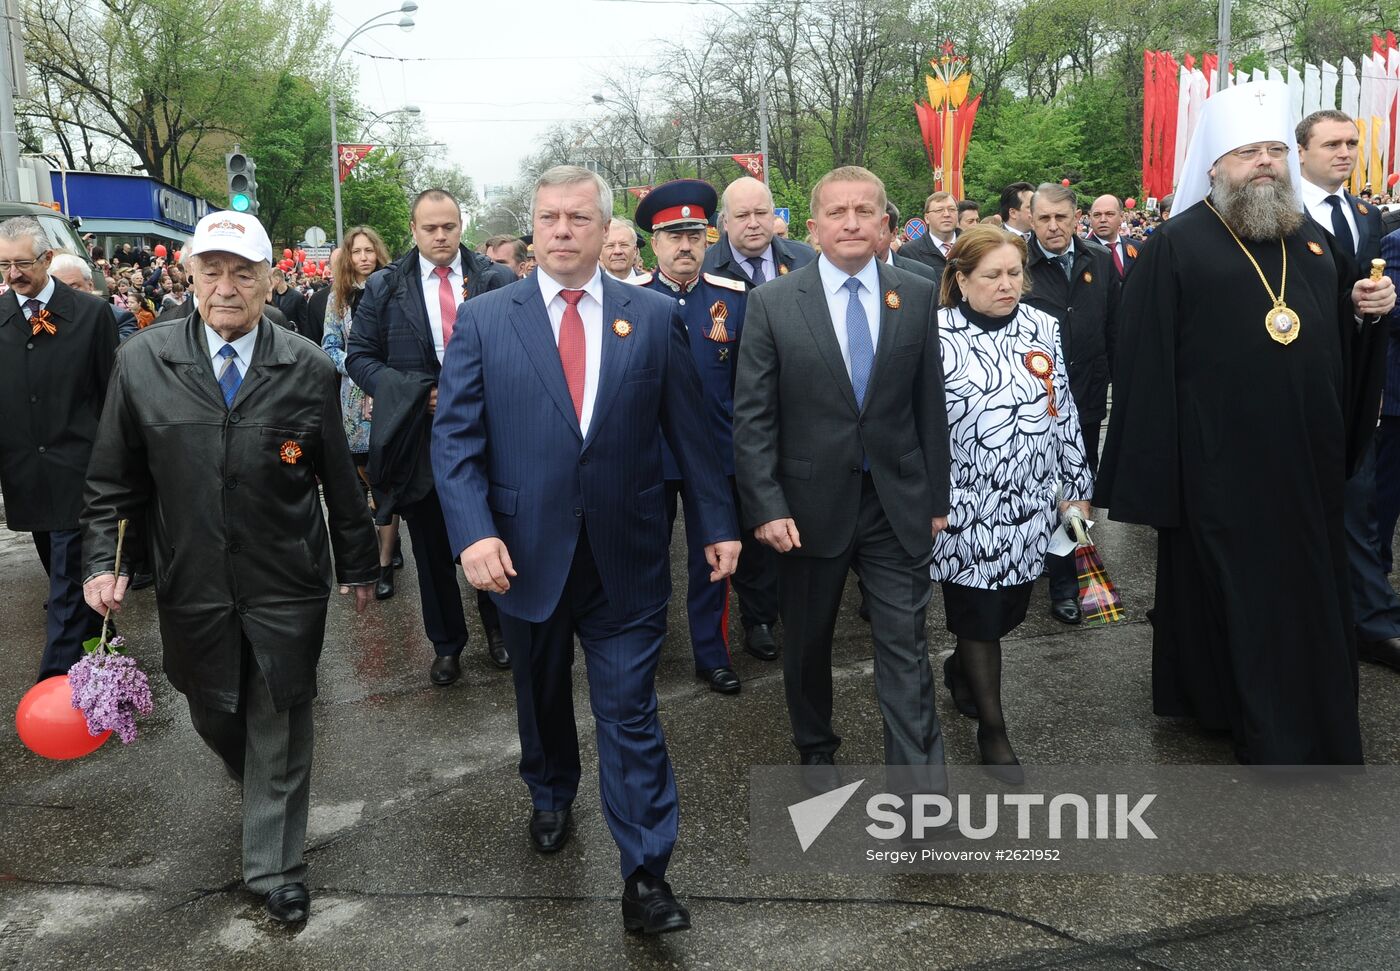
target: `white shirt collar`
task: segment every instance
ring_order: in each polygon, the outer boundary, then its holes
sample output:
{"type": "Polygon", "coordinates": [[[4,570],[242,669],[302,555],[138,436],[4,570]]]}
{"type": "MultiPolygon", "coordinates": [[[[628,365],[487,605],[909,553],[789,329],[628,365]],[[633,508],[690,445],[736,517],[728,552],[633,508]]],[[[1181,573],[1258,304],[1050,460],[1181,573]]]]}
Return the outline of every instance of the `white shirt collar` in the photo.
{"type": "Polygon", "coordinates": [[[563,289],[583,289],[587,295],[591,297],[601,305],[603,294],[602,268],[595,266],[594,274],[582,288],[567,287],[555,280],[541,267],[536,266],[536,277],[544,303],[548,307],[563,289]]]}
{"type": "Polygon", "coordinates": [[[1321,205],[1326,205],[1325,200],[1328,196],[1335,195],[1341,198],[1342,202],[1345,203],[1344,186],[1331,193],[1303,178],[1300,185],[1300,192],[1304,206],[1310,210],[1321,205]]]}
{"type": "Polygon", "coordinates": [[[40,309],[47,307],[55,291],[55,278],[50,274],[45,285],[35,297],[26,297],[15,290],[15,295],[22,309],[30,299],[37,299],[41,305],[40,309]]]}
{"type": "MultiPolygon", "coordinates": [[[[425,283],[433,275],[438,266],[419,253],[420,276],[425,283]]],[[[463,275],[460,248],[455,255],[453,260],[449,265],[452,275],[459,278],[463,275]]]]}
{"type": "Polygon", "coordinates": [[[862,287],[869,293],[879,293],[879,279],[877,262],[873,255],[867,264],[855,274],[849,274],[836,266],[823,254],[818,257],[818,266],[824,289],[831,295],[836,295],[845,285],[847,280],[853,275],[860,280],[862,287]]]}
{"type": "Polygon", "coordinates": [[[226,343],[233,347],[238,360],[241,373],[245,375],[251,363],[261,322],[250,332],[230,342],[226,342],[222,336],[206,323],[204,323],[204,333],[211,360],[217,373],[220,368],[218,354],[226,343]]]}

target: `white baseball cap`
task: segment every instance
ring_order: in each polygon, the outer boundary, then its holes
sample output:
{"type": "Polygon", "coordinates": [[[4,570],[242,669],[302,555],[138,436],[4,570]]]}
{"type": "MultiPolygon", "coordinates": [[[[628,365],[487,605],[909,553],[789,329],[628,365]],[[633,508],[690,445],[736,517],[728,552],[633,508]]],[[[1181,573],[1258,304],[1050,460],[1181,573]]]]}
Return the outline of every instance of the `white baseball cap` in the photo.
{"type": "Polygon", "coordinates": [[[184,248],[184,256],[192,256],[210,252],[228,252],[255,262],[272,263],[272,247],[266,230],[257,218],[251,215],[230,210],[207,213],[197,224],[192,238],[184,248]]]}

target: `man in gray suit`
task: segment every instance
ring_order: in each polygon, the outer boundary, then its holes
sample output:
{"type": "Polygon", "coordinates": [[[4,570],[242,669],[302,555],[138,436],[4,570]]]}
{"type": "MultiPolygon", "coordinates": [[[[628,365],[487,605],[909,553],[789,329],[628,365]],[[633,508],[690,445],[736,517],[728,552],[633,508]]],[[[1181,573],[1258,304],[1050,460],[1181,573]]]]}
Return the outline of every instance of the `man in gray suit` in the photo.
{"type": "Polygon", "coordinates": [[[913,769],[907,783],[924,792],[941,787],[943,752],[924,633],[932,539],[946,525],[949,506],[949,442],[933,288],[929,283],[875,259],[887,202],[883,183],[865,168],[843,167],[826,174],[812,189],[809,230],[820,243],[820,259],[750,292],[738,365],[734,437],[743,526],[779,553],[780,614],[786,629],[785,686],[791,724],[809,787],[826,789],[840,783],[833,756],[841,741],[832,726],[831,648],[834,628],[847,571],[854,568],[868,593],[875,653],[876,686],[884,719],[886,763],[913,769]]]}

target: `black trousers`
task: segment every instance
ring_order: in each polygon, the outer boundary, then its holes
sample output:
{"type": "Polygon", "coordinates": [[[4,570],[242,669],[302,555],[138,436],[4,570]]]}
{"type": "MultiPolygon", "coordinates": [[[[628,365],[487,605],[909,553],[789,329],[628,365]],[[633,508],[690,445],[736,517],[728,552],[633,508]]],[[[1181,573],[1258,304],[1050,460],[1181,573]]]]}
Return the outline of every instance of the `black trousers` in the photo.
{"type": "MultiPolygon", "coordinates": [[[[1071,554],[1063,556],[1047,555],[1045,571],[1049,580],[1049,596],[1051,600],[1078,599],[1078,582],[1074,556],[1071,554]]],[[[1095,422],[1090,424],[1081,424],[1081,431],[1087,461],[1092,471],[1097,472],[1101,422],[1095,422]]]]}
{"type": "Polygon", "coordinates": [[[38,680],[65,674],[83,655],[82,643],[100,635],[102,617],[87,606],[83,593],[82,546],[81,529],[33,533],[32,537],[49,580],[46,626],[46,638],[38,680]]]}
{"type": "Polygon", "coordinates": [[[1400,416],[1382,415],[1375,434],[1375,467],[1374,471],[1376,536],[1377,548],[1383,569],[1388,574],[1392,568],[1392,553],[1395,529],[1400,516],[1400,416]]]}
{"type": "Polygon", "coordinates": [[[1344,496],[1344,522],[1354,621],[1360,640],[1371,642],[1400,637],[1400,598],[1390,584],[1379,550],[1375,528],[1376,466],[1376,447],[1374,443],[1367,451],[1357,471],[1347,480],[1344,496]]]}
{"type": "MultiPolygon", "coordinates": [[[[437,495],[434,490],[417,502],[400,507],[398,511],[407,523],[416,567],[425,632],[438,656],[459,655],[469,639],[454,553],[450,547],[445,522],[437,495]]],[[[483,626],[487,630],[499,629],[500,624],[495,605],[484,591],[477,591],[477,603],[483,626]]]]}

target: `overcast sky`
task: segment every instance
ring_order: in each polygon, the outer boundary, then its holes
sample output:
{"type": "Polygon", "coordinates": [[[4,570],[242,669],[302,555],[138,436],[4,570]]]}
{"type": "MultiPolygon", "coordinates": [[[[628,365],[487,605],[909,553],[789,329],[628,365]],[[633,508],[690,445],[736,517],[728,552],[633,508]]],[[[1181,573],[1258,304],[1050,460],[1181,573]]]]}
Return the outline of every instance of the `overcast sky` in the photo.
{"type": "MultiPolygon", "coordinates": [[[[623,62],[647,66],[647,50],[658,37],[680,38],[702,20],[726,16],[724,10],[699,0],[500,0],[485,4],[474,0],[419,0],[415,29],[406,33],[394,26],[373,28],[354,40],[342,60],[357,69],[359,99],[376,114],[415,103],[432,141],[446,143],[448,156],[472,178],[479,194],[485,185],[514,181],[521,158],[532,151],[537,140],[552,124],[598,111],[590,101],[602,72],[623,62]]],[[[362,23],[380,13],[398,8],[395,0],[332,0],[332,31],[337,47],[362,23]]]]}

